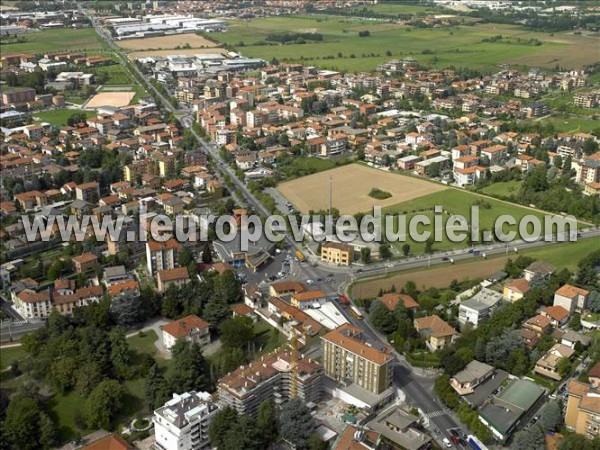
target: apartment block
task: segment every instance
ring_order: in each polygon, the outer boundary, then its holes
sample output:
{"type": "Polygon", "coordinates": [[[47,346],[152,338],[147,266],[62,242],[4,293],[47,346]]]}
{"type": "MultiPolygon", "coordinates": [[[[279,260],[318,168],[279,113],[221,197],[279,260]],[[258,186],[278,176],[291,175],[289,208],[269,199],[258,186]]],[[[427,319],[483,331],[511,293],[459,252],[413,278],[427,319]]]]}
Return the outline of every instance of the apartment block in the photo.
{"type": "Polygon", "coordinates": [[[181,245],[174,239],[163,242],[151,241],[146,242],[146,260],[148,271],[153,275],[161,271],[175,268],[177,261],[177,255],[181,245]]]}
{"type": "Polygon", "coordinates": [[[336,381],[354,383],[371,392],[379,394],[386,390],[391,384],[391,363],[393,359],[390,346],[376,348],[367,342],[360,329],[350,324],[344,324],[321,337],[325,374],[336,381]]]}
{"type": "Polygon", "coordinates": [[[334,264],[347,266],[351,264],[353,260],[353,248],[349,244],[332,242],[328,242],[323,244],[321,248],[321,260],[327,262],[334,264]]]}
{"type": "Polygon", "coordinates": [[[600,390],[594,388],[590,385],[576,380],[571,380],[568,384],[568,394],[567,407],[565,415],[565,424],[568,429],[591,439],[600,437],[600,390]]]}
{"type": "Polygon", "coordinates": [[[281,405],[292,397],[295,385],[297,397],[301,398],[305,403],[316,403],[321,399],[323,367],[315,361],[290,350],[281,349],[275,352],[264,355],[260,358],[240,367],[219,379],[218,384],[218,397],[222,406],[229,406],[237,410],[241,414],[254,416],[257,412],[260,403],[266,400],[270,400],[276,405],[281,405]]]}
{"type": "Polygon", "coordinates": [[[208,432],[209,424],[218,410],[218,406],[212,401],[211,395],[205,392],[198,392],[192,391],[181,394],[173,394],[173,398],[163,406],[154,411],[153,421],[154,425],[154,432],[156,440],[154,449],[162,450],[199,450],[211,448],[208,432]]]}

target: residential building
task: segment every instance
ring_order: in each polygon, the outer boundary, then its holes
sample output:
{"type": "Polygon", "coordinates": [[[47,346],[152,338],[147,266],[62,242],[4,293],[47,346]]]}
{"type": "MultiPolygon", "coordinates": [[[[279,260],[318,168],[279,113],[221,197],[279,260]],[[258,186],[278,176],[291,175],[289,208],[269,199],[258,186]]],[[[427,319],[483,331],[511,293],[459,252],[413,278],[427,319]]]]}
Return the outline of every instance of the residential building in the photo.
{"type": "Polygon", "coordinates": [[[6,106],[23,104],[35,100],[36,93],[35,89],[26,87],[14,87],[10,88],[2,89],[2,104],[6,106]]]}
{"type": "Polygon", "coordinates": [[[406,309],[416,311],[419,307],[418,303],[410,296],[406,294],[392,293],[386,293],[376,299],[386,306],[389,310],[393,312],[395,310],[398,303],[401,301],[406,309]]]}
{"type": "Polygon", "coordinates": [[[512,281],[504,286],[503,292],[503,296],[504,300],[511,302],[511,303],[521,299],[528,292],[530,288],[528,280],[524,278],[520,278],[512,281]]]}
{"type": "Polygon", "coordinates": [[[263,355],[258,359],[241,366],[218,380],[218,394],[220,405],[233,407],[240,414],[252,416],[256,415],[260,403],[266,400],[271,400],[277,406],[281,405],[291,398],[294,393],[306,403],[316,403],[321,399],[323,367],[315,361],[288,350],[282,348],[277,351],[263,355]]]}
{"type": "Polygon", "coordinates": [[[267,310],[270,315],[270,319],[278,323],[283,323],[283,331],[289,337],[295,336],[301,343],[305,344],[308,338],[317,335],[323,327],[320,323],[313,319],[305,312],[293,306],[277,297],[270,297],[267,304],[267,310]]]}
{"type": "Polygon", "coordinates": [[[588,384],[575,380],[570,380],[567,389],[568,395],[567,406],[565,416],[565,425],[568,429],[591,439],[600,437],[600,390],[588,384]]]}
{"type": "Polygon", "coordinates": [[[576,311],[583,311],[586,307],[587,299],[590,291],[573,286],[569,284],[565,284],[556,291],[555,292],[553,306],[561,306],[570,312],[570,314],[576,311]]]}
{"type": "Polygon", "coordinates": [[[154,411],[153,419],[155,440],[155,448],[159,450],[198,450],[211,448],[208,432],[208,428],[212,419],[218,410],[218,406],[213,401],[211,395],[205,392],[192,391],[181,394],[173,394],[173,398],[154,411]]]}
{"type": "Polygon", "coordinates": [[[534,368],[534,372],[555,380],[559,381],[564,377],[560,373],[560,364],[563,359],[569,359],[574,355],[575,350],[565,345],[557,343],[551,348],[537,361],[534,368]]]}
{"type": "Polygon", "coordinates": [[[552,331],[551,320],[547,317],[543,315],[539,314],[533,317],[532,317],[526,321],[523,325],[523,329],[529,330],[535,333],[539,339],[544,335],[548,334],[552,331]]]}
{"type": "Polygon", "coordinates": [[[479,420],[492,431],[494,437],[503,442],[508,438],[529,414],[529,412],[543,401],[545,390],[531,381],[524,379],[513,379],[508,386],[495,396],[479,410],[479,420]]]}
{"type": "Polygon", "coordinates": [[[333,450],[378,450],[384,448],[385,444],[383,444],[381,434],[374,431],[366,430],[351,426],[347,426],[338,438],[333,446],[333,450]]]}
{"type": "Polygon", "coordinates": [[[600,387],[600,362],[598,362],[589,370],[588,375],[588,380],[592,387],[599,389],[600,387]]]}
{"type": "Polygon", "coordinates": [[[92,204],[96,203],[100,198],[99,184],[96,182],[91,182],[78,185],[75,190],[76,198],[92,204]]]}
{"type": "Polygon", "coordinates": [[[72,260],[73,261],[76,273],[82,273],[86,272],[95,268],[98,260],[97,256],[92,253],[88,252],[79,256],[73,257],[72,260]]]}
{"type": "Polygon", "coordinates": [[[101,438],[93,441],[82,447],[81,446],[81,450],[133,450],[136,448],[123,439],[120,435],[116,434],[110,434],[101,438]]]}
{"type": "Polygon", "coordinates": [[[202,319],[195,315],[190,315],[165,325],[161,326],[164,347],[169,350],[179,341],[182,340],[202,346],[210,343],[210,324],[202,319]]]}
{"type": "Polygon", "coordinates": [[[450,379],[450,384],[460,396],[473,393],[476,387],[490,378],[494,373],[494,367],[476,360],[473,360],[461,371],[456,374],[450,379]]]}
{"type": "Polygon", "coordinates": [[[181,246],[175,239],[170,239],[164,242],[150,241],[146,242],[146,259],[148,271],[153,275],[163,270],[176,268],[175,267],[177,263],[178,252],[181,246]]]}
{"type": "Polygon", "coordinates": [[[420,335],[426,340],[426,344],[430,351],[435,351],[444,348],[455,340],[459,336],[455,329],[438,316],[433,315],[415,319],[414,324],[415,328],[420,335]]]}
{"type": "Polygon", "coordinates": [[[540,261],[536,261],[524,269],[524,278],[530,283],[534,280],[543,282],[548,280],[555,270],[555,267],[550,264],[540,261]]]}
{"type": "Polygon", "coordinates": [[[329,263],[348,266],[353,262],[354,255],[353,254],[353,248],[351,245],[344,243],[331,242],[327,242],[321,246],[321,260],[329,263]]]}
{"type": "Polygon", "coordinates": [[[375,348],[367,339],[359,328],[349,324],[344,324],[321,337],[324,369],[327,376],[338,381],[355,383],[359,386],[375,394],[379,394],[386,390],[391,384],[391,364],[393,359],[390,346],[375,348]]]}
{"type": "Polygon", "coordinates": [[[372,430],[382,435],[387,441],[392,443],[394,447],[410,450],[423,450],[432,448],[432,438],[426,433],[422,431],[419,422],[419,416],[415,415],[403,410],[398,405],[393,405],[379,413],[375,418],[368,422],[368,427],[372,430]]]}
{"type": "Polygon", "coordinates": [[[303,310],[315,307],[319,307],[327,301],[327,296],[325,292],[321,290],[313,290],[297,293],[292,295],[291,300],[291,305],[301,310],[303,310]]]}
{"type": "Polygon", "coordinates": [[[190,279],[187,267],[179,267],[177,268],[167,269],[159,271],[157,276],[158,292],[164,292],[171,286],[181,286],[191,281],[190,279]]]}
{"type": "Polygon", "coordinates": [[[52,304],[49,290],[38,292],[29,289],[25,289],[17,294],[13,294],[12,298],[15,307],[20,314],[27,319],[32,318],[46,318],[52,312],[52,304]]]}
{"type": "Polygon", "coordinates": [[[497,292],[487,288],[483,288],[469,299],[460,303],[458,317],[459,323],[463,324],[470,323],[476,328],[480,322],[486,319],[493,314],[502,299],[503,295],[497,292]]]}
{"type": "Polygon", "coordinates": [[[566,324],[569,318],[570,314],[568,310],[561,306],[547,306],[541,311],[541,315],[548,317],[551,321],[551,325],[556,328],[560,327],[566,324]]]}

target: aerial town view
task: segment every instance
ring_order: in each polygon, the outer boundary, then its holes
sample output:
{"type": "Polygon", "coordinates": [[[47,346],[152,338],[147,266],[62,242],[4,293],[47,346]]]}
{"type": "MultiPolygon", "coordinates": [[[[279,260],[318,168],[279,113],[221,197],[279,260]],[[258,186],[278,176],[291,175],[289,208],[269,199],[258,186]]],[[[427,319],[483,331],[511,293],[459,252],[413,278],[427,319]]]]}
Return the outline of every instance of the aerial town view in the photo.
{"type": "Polygon", "coordinates": [[[600,450],[600,0],[1,0],[0,13],[0,450],[394,450],[600,450]]]}

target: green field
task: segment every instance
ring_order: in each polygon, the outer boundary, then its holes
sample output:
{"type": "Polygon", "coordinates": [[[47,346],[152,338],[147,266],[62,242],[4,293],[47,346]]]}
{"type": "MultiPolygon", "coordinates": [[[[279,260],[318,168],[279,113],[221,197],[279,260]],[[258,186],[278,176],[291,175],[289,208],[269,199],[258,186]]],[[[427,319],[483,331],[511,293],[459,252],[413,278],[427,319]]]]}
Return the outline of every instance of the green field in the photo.
{"type": "MultiPolygon", "coordinates": [[[[526,215],[533,215],[539,218],[543,224],[544,212],[527,208],[514,204],[479,195],[471,192],[455,189],[448,189],[382,209],[384,214],[405,214],[407,225],[416,214],[423,214],[431,220],[431,225],[420,229],[431,231],[438,229],[434,224],[433,206],[440,205],[444,208],[441,217],[442,228],[440,233],[443,241],[434,243],[433,251],[445,251],[457,248],[463,248],[470,245],[466,239],[462,242],[453,242],[448,239],[444,230],[449,215],[460,215],[464,217],[471,223],[471,206],[479,202],[483,202],[479,208],[479,230],[493,230],[496,219],[502,215],[508,215],[514,218],[517,222],[526,215]]],[[[426,244],[417,242],[408,237],[406,241],[411,247],[411,253],[416,254],[423,253],[426,244]]],[[[519,230],[517,226],[505,226],[503,231],[507,232],[519,230]]],[[[394,245],[399,248],[405,243],[395,241],[394,245]]]]}
{"type": "Polygon", "coordinates": [[[94,117],[96,112],[92,111],[73,109],[57,109],[55,110],[46,111],[40,112],[34,112],[33,116],[38,119],[42,122],[48,122],[56,126],[61,126],[66,125],[67,121],[72,115],[77,114],[86,114],[87,117],[94,117]]]}
{"type": "Polygon", "coordinates": [[[512,180],[514,181],[501,182],[497,182],[492,184],[481,189],[482,193],[493,196],[502,197],[508,197],[512,195],[518,195],[521,187],[522,182],[518,180],[512,180]]]}
{"type": "MultiPolygon", "coordinates": [[[[351,71],[366,71],[375,69],[378,64],[393,59],[412,57],[424,64],[439,67],[457,66],[485,70],[496,70],[501,63],[551,52],[553,58],[572,57],[575,47],[586,48],[587,38],[579,36],[553,35],[528,31],[518,26],[492,24],[478,24],[471,26],[419,29],[386,22],[328,16],[285,16],[242,21],[231,21],[227,32],[218,34],[213,37],[234,47],[245,55],[269,60],[276,58],[281,61],[300,62],[334,70],[351,71]],[[271,33],[314,33],[323,34],[322,42],[308,40],[305,44],[292,44],[282,45],[264,40],[271,33]],[[482,39],[502,34],[506,39],[501,42],[482,42],[482,39]],[[537,39],[544,44],[539,46],[526,44],[529,39],[537,39]],[[370,37],[358,37],[358,31],[369,30],[370,37]]],[[[597,61],[597,52],[582,52],[580,59],[572,64],[597,61]]],[[[544,57],[532,59],[538,65],[552,65],[544,57]]]]}
{"type": "Polygon", "coordinates": [[[36,53],[71,50],[84,51],[96,50],[102,48],[102,44],[97,34],[93,28],[75,29],[62,28],[28,33],[19,35],[26,42],[2,44],[2,53],[17,52],[23,52],[36,53]]]}
{"type": "MultiPolygon", "coordinates": [[[[549,123],[553,124],[556,132],[563,133],[574,133],[581,132],[588,133],[600,128],[600,122],[591,118],[575,116],[561,115],[554,115],[544,119],[540,122],[545,125],[549,123]]],[[[535,121],[528,121],[531,122],[535,123],[535,121]]]]}
{"type": "Polygon", "coordinates": [[[417,15],[420,13],[436,12],[434,8],[416,5],[404,4],[381,3],[373,5],[350,8],[360,15],[360,12],[364,10],[392,16],[408,14],[413,14],[417,15]]]}
{"type": "Polygon", "coordinates": [[[3,370],[9,367],[13,361],[20,361],[28,356],[27,352],[21,347],[0,348],[0,370],[3,370]]]}

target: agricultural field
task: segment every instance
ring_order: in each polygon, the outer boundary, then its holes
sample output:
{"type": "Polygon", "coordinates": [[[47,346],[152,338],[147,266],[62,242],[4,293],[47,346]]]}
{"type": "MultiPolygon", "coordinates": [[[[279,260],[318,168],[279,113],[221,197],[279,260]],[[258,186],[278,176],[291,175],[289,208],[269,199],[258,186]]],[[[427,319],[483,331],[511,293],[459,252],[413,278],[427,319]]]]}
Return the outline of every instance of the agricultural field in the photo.
{"type": "Polygon", "coordinates": [[[507,62],[553,68],[558,62],[565,67],[578,66],[598,60],[595,39],[591,37],[559,34],[554,35],[528,31],[519,26],[492,24],[474,24],[443,28],[416,29],[391,22],[346,18],[335,16],[287,16],[264,18],[246,21],[231,21],[227,32],[214,36],[222,42],[231,45],[248,56],[291,62],[301,62],[329,69],[345,71],[357,71],[374,70],[378,64],[390,60],[410,56],[422,63],[438,67],[457,66],[489,71],[496,70],[499,64],[507,62]],[[272,33],[321,33],[322,41],[307,40],[302,44],[297,43],[283,44],[265,40],[272,33]],[[483,42],[481,40],[502,34],[504,39],[494,42],[483,42]],[[360,37],[357,32],[368,30],[371,36],[360,37]],[[543,45],[531,45],[534,39],[540,41],[543,45]]]}
{"type": "Polygon", "coordinates": [[[40,112],[34,112],[33,115],[34,120],[41,122],[47,122],[58,127],[66,125],[67,121],[72,115],[79,114],[85,114],[87,118],[95,116],[95,111],[82,110],[78,109],[57,109],[55,110],[51,110],[40,112]]]}
{"type": "Polygon", "coordinates": [[[189,49],[165,50],[152,50],[134,51],[126,55],[130,60],[134,60],[140,58],[148,57],[165,56],[176,54],[181,55],[191,55],[213,53],[219,54],[223,54],[225,50],[219,47],[212,47],[208,48],[201,48],[203,49],[195,48],[189,49]]]}
{"type": "Polygon", "coordinates": [[[195,33],[185,33],[165,36],[151,37],[140,39],[131,39],[116,41],[117,45],[124,50],[137,50],[160,49],[172,49],[179,48],[184,46],[197,49],[207,47],[215,47],[217,44],[195,33]]]}
{"type": "MultiPolygon", "coordinates": [[[[468,279],[472,280],[489,276],[503,267],[509,258],[515,259],[516,254],[510,254],[493,257],[483,260],[468,261],[434,268],[400,272],[385,278],[376,279],[358,283],[352,287],[352,297],[357,298],[371,298],[377,296],[379,289],[389,289],[394,285],[399,290],[409,281],[413,281],[419,289],[434,287],[441,288],[448,287],[454,278],[459,281],[468,279]]],[[[586,239],[572,243],[552,244],[544,247],[525,250],[521,250],[519,254],[535,258],[550,263],[558,269],[566,268],[574,271],[579,260],[594,251],[600,250],[600,240],[586,239]]]]}
{"type": "Polygon", "coordinates": [[[365,165],[357,164],[351,164],[333,169],[324,171],[278,185],[278,191],[291,202],[297,210],[306,213],[310,210],[322,210],[328,207],[329,180],[332,179],[332,192],[333,206],[343,214],[352,214],[371,211],[374,206],[386,207],[448,189],[437,184],[411,177],[403,177],[393,173],[371,168],[365,165]],[[378,200],[368,195],[372,188],[376,188],[392,193],[391,197],[384,200],[378,200]]]}
{"type": "Polygon", "coordinates": [[[383,14],[393,16],[411,14],[418,15],[421,13],[432,13],[439,12],[439,9],[432,8],[424,6],[405,4],[381,3],[367,6],[362,6],[350,8],[358,13],[365,10],[379,14],[383,14]]]}
{"type": "Polygon", "coordinates": [[[42,53],[42,52],[74,50],[79,51],[92,51],[102,48],[102,44],[98,36],[93,28],[75,29],[62,28],[25,33],[18,36],[25,41],[18,43],[2,43],[2,53],[22,52],[31,53],[42,53]]]}

